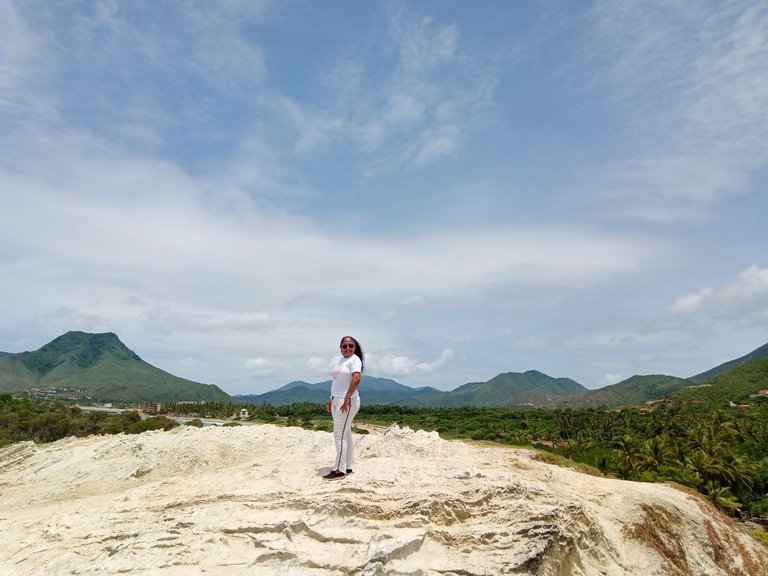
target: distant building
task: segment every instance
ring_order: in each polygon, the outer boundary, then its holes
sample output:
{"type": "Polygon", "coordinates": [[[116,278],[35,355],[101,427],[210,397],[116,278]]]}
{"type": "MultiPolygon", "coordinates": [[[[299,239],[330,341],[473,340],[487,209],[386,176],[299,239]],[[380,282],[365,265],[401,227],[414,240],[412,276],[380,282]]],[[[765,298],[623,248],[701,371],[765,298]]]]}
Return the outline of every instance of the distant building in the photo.
{"type": "Polygon", "coordinates": [[[763,397],[768,398],[768,390],[760,390],[758,393],[750,395],[750,398],[759,398],[763,397]]]}
{"type": "Polygon", "coordinates": [[[162,407],[161,403],[144,403],[139,406],[139,410],[147,414],[156,414],[160,412],[162,407]]]}
{"type": "Polygon", "coordinates": [[[239,414],[241,418],[248,418],[249,416],[247,409],[243,408],[240,410],[240,414],[239,414]]]}

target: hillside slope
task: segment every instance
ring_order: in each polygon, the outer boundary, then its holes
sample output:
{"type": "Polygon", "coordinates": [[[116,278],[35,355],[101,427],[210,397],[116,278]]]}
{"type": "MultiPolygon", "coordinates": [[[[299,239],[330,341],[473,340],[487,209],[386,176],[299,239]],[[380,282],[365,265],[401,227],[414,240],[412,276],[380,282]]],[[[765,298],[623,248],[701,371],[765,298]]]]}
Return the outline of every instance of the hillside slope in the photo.
{"type": "Polygon", "coordinates": [[[513,372],[500,374],[485,382],[468,383],[449,392],[428,393],[401,403],[405,405],[416,406],[451,407],[465,406],[489,407],[530,406],[551,407],[557,398],[585,394],[588,390],[573,380],[566,378],[554,378],[534,370],[523,373],[513,372]]]}
{"type": "Polygon", "coordinates": [[[549,576],[638,575],[672,574],[764,576],[768,551],[703,499],[667,485],[627,482],[590,476],[539,461],[534,451],[442,441],[436,434],[394,428],[354,438],[359,459],[354,475],[328,482],[322,478],[334,456],[331,434],[264,425],[235,427],[179,428],[171,432],[69,439],[41,446],[25,442],[0,449],[0,483],[3,487],[0,523],[0,572],[12,576],[80,574],[249,576],[255,574],[327,575],[332,574],[390,575],[505,574],[549,576]]]}
{"type": "Polygon", "coordinates": [[[737,403],[750,402],[750,394],[755,394],[761,390],[768,390],[768,357],[763,357],[739,365],[725,372],[720,373],[709,379],[702,385],[682,389],[672,394],[673,398],[689,401],[702,401],[725,405],[731,402],[737,403]]]}
{"type": "Polygon", "coordinates": [[[747,363],[760,359],[768,357],[768,342],[762,346],[743,356],[730,361],[726,362],[706,371],[687,379],[697,384],[703,383],[720,374],[728,371],[747,363]]]}
{"type": "Polygon", "coordinates": [[[625,407],[639,405],[651,400],[659,399],[692,384],[689,380],[665,375],[636,375],[619,383],[594,390],[575,398],[570,398],[560,404],[572,407],[625,407]]]}
{"type": "Polygon", "coordinates": [[[141,402],[207,401],[212,402],[229,402],[231,397],[216,386],[198,383],[171,375],[145,362],[123,344],[114,333],[94,334],[79,332],[68,332],[33,352],[12,353],[0,356],[0,392],[22,393],[34,388],[67,388],[69,396],[73,394],[82,400],[135,403],[141,402]]]}

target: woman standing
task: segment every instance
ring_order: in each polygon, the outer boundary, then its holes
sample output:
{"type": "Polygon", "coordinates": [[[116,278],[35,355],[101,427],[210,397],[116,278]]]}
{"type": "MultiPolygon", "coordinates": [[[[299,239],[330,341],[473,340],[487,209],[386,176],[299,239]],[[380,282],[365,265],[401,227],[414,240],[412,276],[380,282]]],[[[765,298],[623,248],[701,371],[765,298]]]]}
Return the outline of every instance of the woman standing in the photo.
{"type": "Polygon", "coordinates": [[[336,458],[333,469],[322,478],[326,479],[343,478],[346,474],[351,473],[355,464],[354,448],[351,429],[353,420],[360,407],[360,401],[358,390],[364,363],[364,357],[363,352],[358,342],[350,336],[346,336],[341,340],[340,349],[342,356],[332,370],[332,379],[331,396],[325,409],[333,416],[333,431],[336,449],[336,458]]]}

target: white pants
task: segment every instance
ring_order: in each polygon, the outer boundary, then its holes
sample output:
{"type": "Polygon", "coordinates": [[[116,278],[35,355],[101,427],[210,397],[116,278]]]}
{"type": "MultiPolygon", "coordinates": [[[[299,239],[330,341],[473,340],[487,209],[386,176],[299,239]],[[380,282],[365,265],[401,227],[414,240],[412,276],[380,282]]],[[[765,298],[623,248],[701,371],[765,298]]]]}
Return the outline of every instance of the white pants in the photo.
{"type": "Polygon", "coordinates": [[[343,472],[354,467],[356,463],[355,458],[354,447],[351,429],[353,420],[360,407],[360,399],[358,395],[351,398],[349,409],[343,413],[341,409],[345,396],[333,397],[332,404],[333,432],[336,450],[336,457],[333,469],[343,472]]]}

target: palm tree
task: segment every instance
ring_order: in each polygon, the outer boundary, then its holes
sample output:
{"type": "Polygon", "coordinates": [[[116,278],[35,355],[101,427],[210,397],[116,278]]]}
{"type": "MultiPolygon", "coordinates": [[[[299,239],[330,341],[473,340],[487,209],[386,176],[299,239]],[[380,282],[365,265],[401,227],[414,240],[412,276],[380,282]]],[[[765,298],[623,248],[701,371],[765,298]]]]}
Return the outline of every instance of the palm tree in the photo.
{"type": "Polygon", "coordinates": [[[618,455],[619,462],[623,469],[621,470],[623,478],[629,478],[635,473],[639,456],[639,450],[635,438],[626,433],[625,435],[615,438],[613,443],[614,447],[614,452],[618,455]]]}
{"type": "Polygon", "coordinates": [[[686,456],[685,465],[694,475],[698,480],[697,485],[700,486],[710,477],[711,459],[702,449],[696,449],[686,456]]]}
{"type": "Polygon", "coordinates": [[[742,504],[738,502],[734,496],[727,487],[723,487],[716,483],[710,481],[705,485],[704,490],[709,499],[719,508],[724,511],[733,514],[740,511],[742,504]]]}
{"type": "Polygon", "coordinates": [[[654,437],[645,441],[641,446],[639,450],[639,457],[636,465],[638,470],[658,472],[660,468],[668,462],[670,451],[665,437],[654,437]]]}

